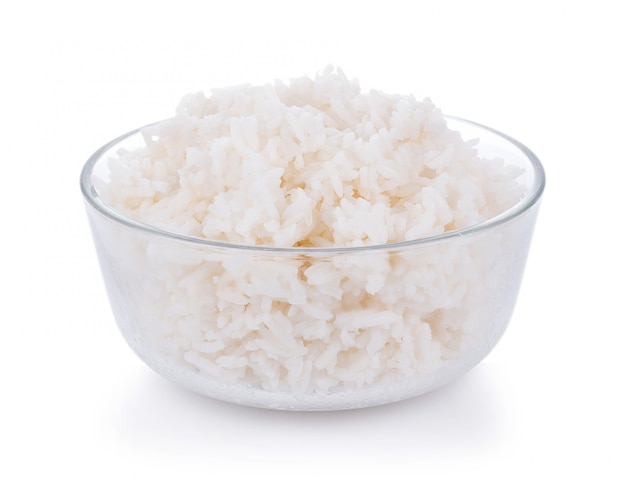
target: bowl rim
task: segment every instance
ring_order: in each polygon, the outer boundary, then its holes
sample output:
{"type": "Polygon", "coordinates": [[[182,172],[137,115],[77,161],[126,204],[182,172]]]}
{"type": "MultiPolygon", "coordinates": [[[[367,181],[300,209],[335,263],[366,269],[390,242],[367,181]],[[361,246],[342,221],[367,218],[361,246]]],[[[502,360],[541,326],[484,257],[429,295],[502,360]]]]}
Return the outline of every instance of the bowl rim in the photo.
{"type": "Polygon", "coordinates": [[[533,180],[526,195],[516,204],[502,213],[475,225],[439,234],[413,240],[390,243],[356,246],[318,247],[276,247],[269,245],[256,245],[235,243],[182,234],[165,230],[126,216],[101,201],[91,182],[92,172],[97,162],[101,159],[117,145],[129,137],[140,133],[145,128],[158,124],[163,121],[157,121],[130,131],[110,141],[99,148],[88,158],[81,171],[80,184],[82,195],[87,204],[104,216],[122,225],[138,231],[189,244],[206,246],[234,251],[259,252],[271,252],[284,254],[309,255],[399,250],[444,242],[486,231],[513,220],[530,210],[541,198],[545,189],[546,177],[544,168],[537,156],[524,144],[510,136],[495,129],[477,122],[451,115],[443,115],[445,119],[454,121],[489,132],[499,137],[518,149],[532,165],[533,180]]]}

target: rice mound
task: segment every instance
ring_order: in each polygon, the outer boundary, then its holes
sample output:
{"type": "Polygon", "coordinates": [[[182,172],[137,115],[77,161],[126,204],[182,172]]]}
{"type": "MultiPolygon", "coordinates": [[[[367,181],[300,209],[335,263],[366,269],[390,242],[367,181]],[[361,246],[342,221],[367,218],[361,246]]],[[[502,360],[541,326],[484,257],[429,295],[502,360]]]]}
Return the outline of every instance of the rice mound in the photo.
{"type": "Polygon", "coordinates": [[[413,96],[389,95],[376,91],[363,95],[357,82],[348,80],[340,70],[327,69],[314,80],[306,77],[291,81],[289,87],[278,80],[274,85],[244,86],[216,90],[207,98],[202,92],[186,96],[181,102],[174,118],[144,129],[146,149],[128,152],[112,163],[111,183],[102,189],[102,198],[116,209],[143,222],[182,234],[234,243],[280,247],[320,247],[359,246],[400,242],[436,235],[478,224],[508,209],[517,200],[514,171],[478,157],[472,142],[464,142],[458,133],[447,128],[445,118],[429,99],[419,102],[413,96]]]}
{"type": "Polygon", "coordinates": [[[144,129],[145,148],[120,152],[109,160],[109,178],[95,181],[101,200],[124,215],[171,232],[218,241],[267,247],[258,253],[176,242],[104,228],[96,234],[125,271],[115,278],[125,313],[133,316],[117,320],[137,352],[162,373],[178,377],[200,392],[220,397],[219,386],[238,386],[243,397],[251,388],[305,401],[324,394],[376,389],[384,394],[390,383],[402,382],[400,394],[423,385],[412,381],[447,364],[462,367],[483,351],[486,331],[496,341],[505,324],[494,327],[495,316],[503,312],[490,299],[490,292],[502,286],[504,273],[489,261],[496,249],[515,260],[516,253],[502,234],[467,245],[447,241],[423,251],[381,250],[366,254],[332,253],[333,248],[396,243],[446,233],[486,221],[515,205],[526,191],[516,180],[520,172],[498,160],[480,158],[474,146],[448,127],[442,113],[431,101],[373,91],[365,94],[339,70],[329,67],[317,76],[260,86],[240,86],[189,95],[180,102],[175,117],[144,129]],[[292,254],[278,258],[272,247],[294,247],[292,254]],[[328,248],[328,254],[307,255],[309,247],[328,248]]]}

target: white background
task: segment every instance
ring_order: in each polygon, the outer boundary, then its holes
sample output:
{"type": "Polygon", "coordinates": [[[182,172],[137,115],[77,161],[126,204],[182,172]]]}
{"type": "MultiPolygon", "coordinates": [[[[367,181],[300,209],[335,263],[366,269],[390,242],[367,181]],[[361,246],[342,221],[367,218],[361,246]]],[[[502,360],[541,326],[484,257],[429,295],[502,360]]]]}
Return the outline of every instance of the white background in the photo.
{"type": "Polygon", "coordinates": [[[0,321],[0,368],[4,390],[0,395],[0,475],[48,475],[55,469],[66,475],[225,475],[246,469],[255,475],[509,475],[515,471],[536,475],[567,475],[576,469],[603,475],[626,475],[625,403],[626,280],[623,237],[626,85],[624,16],[616,1],[488,2],[409,2],[273,1],[255,2],[61,2],[3,2],[0,7],[0,108],[3,306],[0,321]],[[240,407],[207,399],[182,390],[154,374],[134,356],[115,327],[99,272],[77,181],[82,164],[96,148],[127,130],[170,116],[184,93],[245,82],[262,83],[315,73],[331,63],[360,80],[362,87],[432,98],[446,113],[466,117],[504,131],[530,146],[546,166],[548,183],[516,312],[504,338],[485,361],[457,382],[430,394],[397,404],[358,411],[325,413],[284,413],[240,407]]]}

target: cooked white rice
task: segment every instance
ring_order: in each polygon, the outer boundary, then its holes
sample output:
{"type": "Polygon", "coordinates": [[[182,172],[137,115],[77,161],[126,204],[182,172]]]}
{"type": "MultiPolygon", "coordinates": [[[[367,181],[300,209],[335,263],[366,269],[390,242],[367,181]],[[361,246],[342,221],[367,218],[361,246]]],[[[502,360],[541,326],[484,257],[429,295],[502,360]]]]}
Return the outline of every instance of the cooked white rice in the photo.
{"type": "Polygon", "coordinates": [[[110,158],[110,177],[96,182],[102,200],[123,214],[156,227],[181,234],[238,244],[298,248],[282,259],[267,253],[238,252],[129,234],[116,238],[118,259],[133,278],[123,285],[142,298],[126,307],[136,307],[134,322],[119,325],[139,329],[136,348],[147,348],[148,360],[165,360],[178,366],[171,374],[192,372],[226,385],[241,384],[265,391],[290,393],[303,396],[363,389],[430,371],[470,351],[491,319],[489,297],[482,292],[502,277],[493,275],[485,258],[501,240],[468,248],[445,242],[422,252],[382,251],[365,254],[332,254],[332,248],[396,243],[441,234],[480,223],[508,210],[525,192],[515,179],[520,172],[496,160],[478,157],[473,140],[467,141],[447,126],[445,118],[431,101],[373,91],[365,94],[339,70],[328,68],[314,79],[304,78],[262,86],[242,86],[189,95],[182,100],[174,118],[144,129],[145,147],[110,158]],[[308,247],[329,247],[329,254],[306,255],[308,247]]]}

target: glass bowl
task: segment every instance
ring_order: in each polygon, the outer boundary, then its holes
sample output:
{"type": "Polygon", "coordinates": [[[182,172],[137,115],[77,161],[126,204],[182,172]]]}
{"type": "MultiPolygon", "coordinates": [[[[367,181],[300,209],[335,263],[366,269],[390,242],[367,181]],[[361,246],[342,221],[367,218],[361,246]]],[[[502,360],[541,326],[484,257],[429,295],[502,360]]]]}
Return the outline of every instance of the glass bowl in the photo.
{"type": "Polygon", "coordinates": [[[120,149],[131,149],[145,145],[139,128],[108,143],[93,154],[83,168],[80,183],[104,280],[115,319],[127,343],[148,366],[168,379],[203,395],[239,404],[276,409],[301,410],[331,410],[360,408],[398,401],[427,392],[451,382],[479,363],[493,348],[506,330],[514,309],[545,182],[544,170],[536,156],[525,146],[505,134],[473,122],[447,116],[448,125],[466,138],[480,138],[477,148],[481,157],[497,157],[524,170],[517,180],[528,190],[521,201],[505,212],[478,225],[432,237],[387,245],[334,248],[285,248],[241,245],[179,235],[147,225],[120,214],[101,200],[95,178],[106,179],[108,171],[107,159],[120,149]]]}

